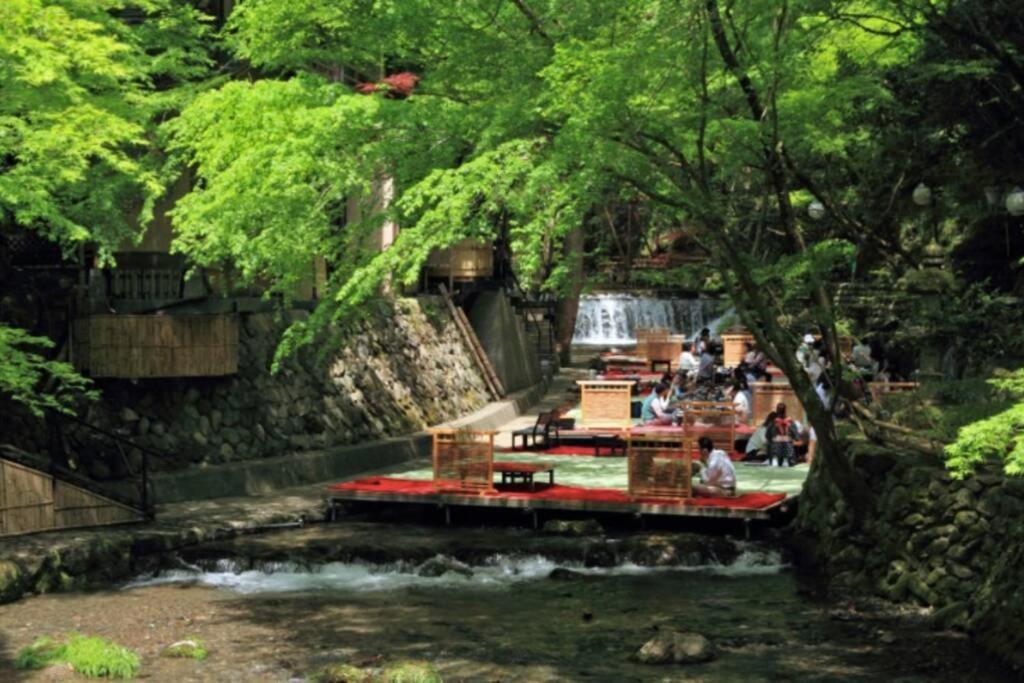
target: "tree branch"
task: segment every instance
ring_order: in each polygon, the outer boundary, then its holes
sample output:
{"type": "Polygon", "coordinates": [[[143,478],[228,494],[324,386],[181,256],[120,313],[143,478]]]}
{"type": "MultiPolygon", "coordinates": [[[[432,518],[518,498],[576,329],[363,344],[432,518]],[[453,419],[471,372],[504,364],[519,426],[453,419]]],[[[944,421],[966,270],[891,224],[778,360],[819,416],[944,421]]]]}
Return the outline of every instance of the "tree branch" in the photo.
{"type": "Polygon", "coordinates": [[[526,3],[525,0],[512,0],[512,2],[527,19],[530,23],[534,32],[538,34],[548,45],[553,47],[555,43],[551,36],[546,32],[540,19],[526,3]]]}

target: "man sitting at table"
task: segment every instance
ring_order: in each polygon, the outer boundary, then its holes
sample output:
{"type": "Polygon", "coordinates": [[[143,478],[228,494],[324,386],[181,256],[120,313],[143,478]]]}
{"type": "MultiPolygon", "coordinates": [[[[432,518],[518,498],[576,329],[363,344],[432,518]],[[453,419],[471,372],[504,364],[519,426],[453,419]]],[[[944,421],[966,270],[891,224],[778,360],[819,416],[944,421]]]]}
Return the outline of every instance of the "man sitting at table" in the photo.
{"type": "Polygon", "coordinates": [[[641,417],[644,425],[672,425],[672,413],[669,408],[669,395],[672,387],[667,383],[661,380],[655,387],[649,396],[644,400],[641,410],[641,417]]]}
{"type": "Polygon", "coordinates": [[[698,443],[702,468],[699,476],[701,483],[693,485],[694,495],[700,497],[730,497],[736,495],[736,474],[734,466],[725,451],[715,448],[712,440],[707,436],[699,438],[698,443]]]}

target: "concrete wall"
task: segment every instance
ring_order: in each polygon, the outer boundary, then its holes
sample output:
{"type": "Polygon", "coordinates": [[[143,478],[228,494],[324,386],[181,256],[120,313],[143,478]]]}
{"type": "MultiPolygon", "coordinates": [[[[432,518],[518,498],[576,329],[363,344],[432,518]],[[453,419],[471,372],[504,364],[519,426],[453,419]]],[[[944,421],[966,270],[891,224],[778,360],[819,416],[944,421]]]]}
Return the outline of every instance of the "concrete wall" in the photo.
{"type": "Polygon", "coordinates": [[[520,321],[504,292],[498,291],[482,291],[476,298],[468,315],[469,320],[506,391],[510,393],[535,385],[541,381],[540,365],[534,350],[520,321]]]}

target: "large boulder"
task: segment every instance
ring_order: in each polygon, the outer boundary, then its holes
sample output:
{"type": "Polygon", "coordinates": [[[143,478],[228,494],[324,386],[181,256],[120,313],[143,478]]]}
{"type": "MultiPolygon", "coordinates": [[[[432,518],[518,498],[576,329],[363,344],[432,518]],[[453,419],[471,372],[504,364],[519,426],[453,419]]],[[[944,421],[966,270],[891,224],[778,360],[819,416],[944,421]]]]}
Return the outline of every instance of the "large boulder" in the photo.
{"type": "Polygon", "coordinates": [[[668,630],[661,631],[642,646],[634,656],[635,660],[641,663],[658,665],[665,664],[692,664],[712,661],[717,655],[714,645],[704,636],[698,633],[668,630]]]}

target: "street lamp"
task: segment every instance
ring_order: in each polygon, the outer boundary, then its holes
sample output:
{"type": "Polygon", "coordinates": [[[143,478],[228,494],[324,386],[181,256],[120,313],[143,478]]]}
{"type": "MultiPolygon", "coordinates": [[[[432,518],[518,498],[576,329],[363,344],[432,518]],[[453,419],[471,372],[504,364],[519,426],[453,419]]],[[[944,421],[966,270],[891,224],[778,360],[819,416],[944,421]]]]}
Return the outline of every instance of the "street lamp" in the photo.
{"type": "Polygon", "coordinates": [[[1005,207],[1011,216],[1018,217],[1024,215],[1024,189],[1018,186],[1012,189],[1007,195],[1005,199],[1005,207]]]}
{"type": "Polygon", "coordinates": [[[826,214],[825,206],[819,201],[816,199],[811,201],[807,208],[807,212],[811,219],[816,221],[822,219],[826,214]]]}

